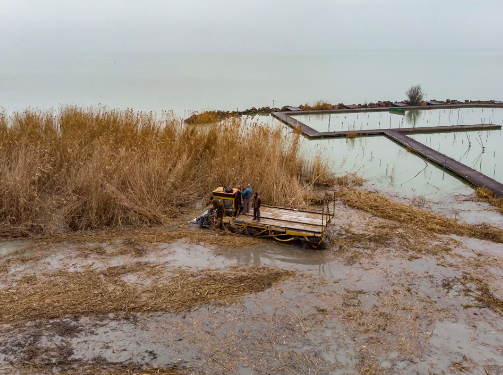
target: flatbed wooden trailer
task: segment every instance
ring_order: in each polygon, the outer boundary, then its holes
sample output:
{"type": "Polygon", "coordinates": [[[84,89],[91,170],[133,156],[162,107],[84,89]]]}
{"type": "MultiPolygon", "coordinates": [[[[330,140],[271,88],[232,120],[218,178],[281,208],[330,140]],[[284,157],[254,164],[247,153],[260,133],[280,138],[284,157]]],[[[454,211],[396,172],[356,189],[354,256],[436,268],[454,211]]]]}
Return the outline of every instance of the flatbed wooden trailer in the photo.
{"type": "Polygon", "coordinates": [[[327,207],[323,207],[322,212],[309,211],[280,207],[266,205],[262,205],[260,209],[260,221],[253,220],[253,213],[244,214],[237,212],[237,208],[235,202],[235,195],[238,189],[227,189],[220,187],[213,191],[213,199],[220,200],[224,208],[224,214],[222,219],[218,220],[215,213],[208,210],[202,215],[191,222],[206,226],[215,226],[238,233],[257,237],[270,238],[283,242],[298,241],[308,242],[313,248],[323,247],[327,228],[330,223],[333,216],[327,202],[327,207]]]}

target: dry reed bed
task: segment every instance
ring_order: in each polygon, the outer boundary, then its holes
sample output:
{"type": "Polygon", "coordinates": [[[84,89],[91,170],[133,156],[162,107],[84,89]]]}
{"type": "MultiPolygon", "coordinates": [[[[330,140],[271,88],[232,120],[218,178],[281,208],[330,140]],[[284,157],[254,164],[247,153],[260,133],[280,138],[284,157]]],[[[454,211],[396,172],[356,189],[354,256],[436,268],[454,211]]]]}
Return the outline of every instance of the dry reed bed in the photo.
{"type": "Polygon", "coordinates": [[[306,161],[299,153],[299,135],[286,136],[280,129],[276,130],[239,119],[232,119],[209,128],[192,127],[167,117],[161,119],[155,115],[124,110],[66,107],[57,112],[26,111],[0,117],[0,235],[7,236],[23,235],[37,232],[50,233],[68,229],[89,229],[127,225],[138,226],[169,223],[170,219],[187,211],[193,202],[204,197],[217,186],[228,185],[236,186],[251,183],[268,204],[303,207],[309,203],[305,184],[317,180],[330,181],[331,175],[326,164],[315,158],[316,164],[306,161]]]}
{"type": "Polygon", "coordinates": [[[119,312],[127,313],[159,311],[179,312],[212,302],[225,303],[232,302],[247,294],[261,292],[295,274],[291,271],[264,267],[230,268],[223,272],[212,270],[187,271],[182,269],[157,267],[144,262],[138,262],[132,265],[111,267],[100,272],[92,270],[77,272],[58,271],[40,276],[31,276],[23,278],[12,288],[0,290],[0,324],[21,322],[39,319],[48,319],[59,318],[69,314],[83,315],[119,312]],[[151,280],[150,284],[134,284],[123,281],[122,276],[135,273],[146,280],[151,280]]]}
{"type": "Polygon", "coordinates": [[[503,198],[500,198],[494,195],[494,193],[484,187],[481,187],[476,189],[476,196],[475,201],[480,201],[488,203],[497,208],[499,212],[503,214],[503,198]]]}
{"type": "Polygon", "coordinates": [[[370,213],[381,218],[391,220],[397,222],[421,232],[427,231],[442,235],[453,234],[461,236],[466,236],[498,243],[503,242],[503,230],[484,224],[476,225],[472,225],[432,213],[428,211],[394,201],[381,194],[375,192],[342,188],[335,193],[337,199],[341,200],[350,207],[356,208],[370,213]]]}
{"type": "Polygon", "coordinates": [[[213,124],[227,119],[238,115],[233,115],[232,113],[221,111],[202,111],[204,112],[194,114],[185,121],[187,124],[194,125],[200,125],[213,124]]]}
{"type": "Polygon", "coordinates": [[[334,105],[328,102],[321,100],[320,100],[311,105],[307,103],[299,107],[303,110],[326,110],[337,109],[341,109],[345,108],[342,104],[334,105]]]}

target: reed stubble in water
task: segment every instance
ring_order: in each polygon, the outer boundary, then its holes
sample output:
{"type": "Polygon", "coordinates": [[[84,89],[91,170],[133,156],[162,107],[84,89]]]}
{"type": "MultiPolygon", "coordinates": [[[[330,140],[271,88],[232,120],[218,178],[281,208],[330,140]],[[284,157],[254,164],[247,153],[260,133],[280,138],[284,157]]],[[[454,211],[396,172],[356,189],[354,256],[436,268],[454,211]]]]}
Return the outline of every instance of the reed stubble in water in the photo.
{"type": "Polygon", "coordinates": [[[19,281],[16,287],[0,291],[0,298],[4,302],[0,307],[0,324],[16,323],[39,319],[51,319],[63,317],[68,314],[83,315],[105,314],[113,312],[121,312],[126,313],[160,311],[181,312],[212,302],[226,303],[234,301],[248,294],[263,291],[280,282],[295,275],[293,271],[265,267],[229,268],[224,272],[208,269],[195,272],[182,269],[156,267],[146,262],[138,262],[123,266],[110,267],[101,272],[90,270],[82,272],[71,272],[59,271],[45,274],[40,277],[28,276],[19,281]],[[137,273],[144,279],[153,280],[147,285],[142,285],[124,282],[121,276],[137,273]]]}
{"type": "Polygon", "coordinates": [[[26,111],[0,116],[0,234],[10,236],[39,232],[51,233],[69,229],[90,229],[128,225],[139,226],[154,224],[163,224],[189,210],[190,204],[207,196],[216,187],[226,185],[236,186],[251,183],[268,204],[303,207],[309,203],[307,185],[330,182],[331,178],[327,165],[318,157],[309,163],[299,154],[299,135],[285,136],[284,132],[235,118],[221,124],[204,127],[187,126],[175,119],[130,110],[66,107],[56,113],[51,111],[26,111]]]}

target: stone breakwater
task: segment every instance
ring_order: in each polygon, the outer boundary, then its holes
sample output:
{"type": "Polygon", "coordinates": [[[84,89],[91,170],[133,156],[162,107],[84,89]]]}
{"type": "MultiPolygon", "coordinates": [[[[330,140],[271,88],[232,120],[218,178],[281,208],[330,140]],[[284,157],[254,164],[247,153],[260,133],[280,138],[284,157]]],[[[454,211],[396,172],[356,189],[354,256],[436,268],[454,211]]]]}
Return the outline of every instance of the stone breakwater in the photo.
{"type": "MultiPolygon", "coordinates": [[[[276,112],[285,112],[291,110],[292,106],[284,106],[280,108],[276,107],[272,108],[267,106],[258,108],[253,107],[242,111],[225,111],[219,110],[194,113],[184,121],[188,124],[199,124],[217,122],[231,117],[244,116],[264,115],[276,112]]],[[[408,106],[408,102],[404,101],[391,101],[387,100],[360,104],[345,104],[341,103],[337,104],[323,103],[323,108],[318,108],[315,104],[314,106],[306,105],[301,105],[295,108],[302,110],[315,110],[319,109],[330,110],[330,109],[337,110],[363,108],[382,108],[408,106]]],[[[443,101],[439,100],[422,101],[418,106],[429,106],[433,107],[437,105],[449,105],[470,104],[474,105],[489,104],[503,104],[501,101],[489,100],[485,101],[479,100],[465,100],[461,101],[457,100],[447,99],[443,101]]]]}

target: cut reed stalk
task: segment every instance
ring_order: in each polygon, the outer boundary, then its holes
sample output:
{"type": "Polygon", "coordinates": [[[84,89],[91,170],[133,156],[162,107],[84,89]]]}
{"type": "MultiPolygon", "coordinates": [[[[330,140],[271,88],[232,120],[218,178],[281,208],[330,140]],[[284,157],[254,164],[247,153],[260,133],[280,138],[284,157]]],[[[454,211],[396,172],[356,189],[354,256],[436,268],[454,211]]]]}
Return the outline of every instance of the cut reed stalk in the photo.
{"type": "Polygon", "coordinates": [[[142,262],[127,266],[110,267],[101,272],[94,271],[74,272],[59,271],[37,277],[33,276],[22,278],[13,289],[0,289],[0,324],[21,322],[30,320],[59,318],[69,314],[84,315],[97,314],[161,311],[180,312],[211,302],[228,303],[248,294],[264,291],[274,284],[294,275],[293,271],[262,267],[239,268],[233,267],[224,272],[209,270],[189,271],[181,269],[160,269],[142,262]],[[127,283],[122,280],[123,275],[139,273],[143,279],[150,279],[153,275],[156,280],[147,285],[127,283]]]}
{"type": "Polygon", "coordinates": [[[477,225],[472,225],[432,213],[428,211],[394,201],[381,194],[375,192],[342,188],[336,192],[336,197],[345,203],[349,206],[365,211],[382,218],[395,221],[413,227],[439,234],[452,234],[471,237],[499,243],[503,242],[503,230],[489,226],[485,224],[477,225]]]}
{"type": "Polygon", "coordinates": [[[503,214],[503,198],[500,198],[494,195],[494,193],[484,187],[480,187],[476,189],[476,200],[486,202],[496,207],[499,211],[499,212],[503,214]]]}

